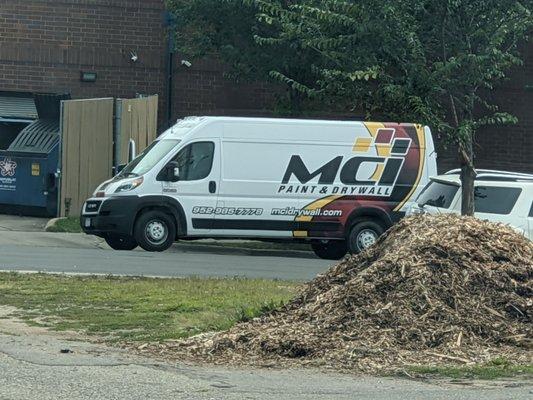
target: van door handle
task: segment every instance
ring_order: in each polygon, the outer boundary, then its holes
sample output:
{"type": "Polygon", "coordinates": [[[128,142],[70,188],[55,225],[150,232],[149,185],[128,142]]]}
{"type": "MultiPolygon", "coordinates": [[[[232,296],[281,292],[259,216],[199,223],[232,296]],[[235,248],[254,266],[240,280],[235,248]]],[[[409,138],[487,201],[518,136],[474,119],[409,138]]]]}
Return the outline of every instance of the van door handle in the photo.
{"type": "Polygon", "coordinates": [[[209,191],[211,194],[215,194],[216,192],[217,186],[215,181],[210,181],[209,184],[209,191]]]}

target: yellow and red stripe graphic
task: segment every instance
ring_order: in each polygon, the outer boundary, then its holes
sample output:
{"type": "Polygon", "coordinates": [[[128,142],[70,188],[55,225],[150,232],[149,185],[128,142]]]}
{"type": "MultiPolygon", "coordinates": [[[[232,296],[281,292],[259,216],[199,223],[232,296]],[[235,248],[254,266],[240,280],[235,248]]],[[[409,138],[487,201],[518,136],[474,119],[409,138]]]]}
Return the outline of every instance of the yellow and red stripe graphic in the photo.
{"type": "MultiPolygon", "coordinates": [[[[303,209],[310,211],[321,209],[336,209],[343,210],[343,215],[340,219],[341,223],[345,224],[349,216],[357,207],[368,206],[380,208],[387,212],[399,211],[416,190],[421,180],[424,167],[426,147],[424,129],[421,125],[407,124],[389,124],[374,122],[366,122],[365,126],[369,136],[356,138],[352,149],[353,153],[368,153],[373,145],[379,157],[390,158],[393,144],[396,139],[409,139],[413,142],[405,155],[405,161],[399,175],[398,181],[391,197],[386,199],[371,198],[367,196],[331,195],[314,201],[303,209]]],[[[377,182],[381,179],[386,164],[378,164],[370,179],[377,182]]],[[[302,222],[320,221],[321,217],[311,216],[299,216],[294,220],[302,222]]],[[[308,231],[294,231],[293,236],[298,237],[306,237],[310,236],[308,231]]]]}

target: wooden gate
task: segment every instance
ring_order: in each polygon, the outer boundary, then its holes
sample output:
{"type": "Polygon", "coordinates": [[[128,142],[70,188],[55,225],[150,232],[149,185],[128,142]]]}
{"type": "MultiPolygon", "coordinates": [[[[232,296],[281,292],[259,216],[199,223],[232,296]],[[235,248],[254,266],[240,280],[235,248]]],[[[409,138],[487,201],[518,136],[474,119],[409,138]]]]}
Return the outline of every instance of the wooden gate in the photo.
{"type": "Polygon", "coordinates": [[[158,95],[133,99],[117,99],[116,108],[114,98],[76,100],[62,101],[61,132],[62,139],[61,150],[61,179],[60,216],[79,216],[85,200],[91,196],[98,185],[111,178],[113,166],[128,162],[128,144],[132,139],[135,143],[137,153],[142,151],[157,137],[157,123],[158,95]]]}
{"type": "Polygon", "coordinates": [[[113,115],[114,101],[112,97],[103,99],[71,100],[62,102],[61,132],[62,137],[61,152],[61,183],[60,216],[79,216],[85,200],[90,197],[98,185],[111,177],[113,162],[113,115]]]}
{"type": "Polygon", "coordinates": [[[117,99],[116,112],[116,124],[117,146],[115,150],[115,161],[116,165],[128,163],[129,147],[130,140],[134,141],[137,154],[141,152],[151,143],[156,139],[157,131],[158,95],[132,99],[117,99]]]}

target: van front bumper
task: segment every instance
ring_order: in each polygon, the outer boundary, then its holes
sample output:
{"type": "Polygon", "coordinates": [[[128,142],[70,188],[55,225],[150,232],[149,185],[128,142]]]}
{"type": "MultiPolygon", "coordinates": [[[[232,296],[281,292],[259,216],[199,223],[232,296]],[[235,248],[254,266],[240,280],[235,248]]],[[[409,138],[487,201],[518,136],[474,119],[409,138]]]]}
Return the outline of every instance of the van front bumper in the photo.
{"type": "Polygon", "coordinates": [[[83,231],[87,234],[103,237],[110,234],[131,236],[133,233],[133,225],[137,209],[138,201],[138,196],[123,196],[119,197],[103,199],[99,198],[94,198],[87,200],[83,207],[80,219],[80,224],[83,231]]]}

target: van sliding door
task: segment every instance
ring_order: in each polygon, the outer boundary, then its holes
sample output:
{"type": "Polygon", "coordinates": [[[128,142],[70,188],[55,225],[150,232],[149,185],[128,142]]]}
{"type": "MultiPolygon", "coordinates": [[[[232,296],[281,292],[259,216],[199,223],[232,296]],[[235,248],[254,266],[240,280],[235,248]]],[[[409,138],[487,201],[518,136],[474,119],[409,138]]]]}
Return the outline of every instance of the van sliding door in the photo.
{"type": "Polygon", "coordinates": [[[234,237],[291,238],[298,225],[295,217],[302,205],[301,199],[296,195],[281,194],[280,189],[287,162],[295,149],[288,144],[284,145],[264,140],[254,140],[253,135],[258,127],[247,128],[233,125],[225,131],[226,136],[222,142],[222,163],[220,188],[212,235],[234,237]]]}

